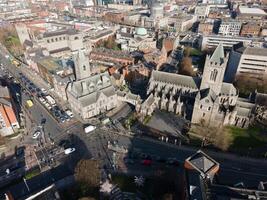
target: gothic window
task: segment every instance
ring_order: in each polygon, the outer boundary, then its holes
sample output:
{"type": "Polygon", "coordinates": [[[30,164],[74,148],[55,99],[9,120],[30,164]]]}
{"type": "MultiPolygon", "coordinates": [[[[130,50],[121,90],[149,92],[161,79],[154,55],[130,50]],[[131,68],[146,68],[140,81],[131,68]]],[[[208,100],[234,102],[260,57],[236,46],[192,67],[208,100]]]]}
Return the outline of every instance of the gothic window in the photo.
{"type": "Polygon", "coordinates": [[[212,110],[211,109],[211,107],[208,107],[208,111],[212,110]]]}
{"type": "Polygon", "coordinates": [[[217,76],[218,72],[215,68],[214,73],[214,81],[216,81],[217,76]]]}
{"type": "Polygon", "coordinates": [[[211,73],[210,76],[210,80],[215,82],[217,77],[218,72],[215,68],[211,73]]]}
{"type": "Polygon", "coordinates": [[[202,107],[204,106],[200,105],[200,109],[202,109],[202,107]]]}
{"type": "Polygon", "coordinates": [[[86,70],[86,66],[84,64],[83,68],[84,72],[86,70]]]}

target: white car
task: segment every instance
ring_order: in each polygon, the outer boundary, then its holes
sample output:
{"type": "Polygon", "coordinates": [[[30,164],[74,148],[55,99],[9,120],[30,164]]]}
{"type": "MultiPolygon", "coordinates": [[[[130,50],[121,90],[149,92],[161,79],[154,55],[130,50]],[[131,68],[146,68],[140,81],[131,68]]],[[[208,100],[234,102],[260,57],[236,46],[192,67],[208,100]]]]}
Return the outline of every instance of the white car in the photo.
{"type": "Polygon", "coordinates": [[[77,149],[73,148],[68,148],[64,150],[64,153],[67,155],[72,153],[77,149]]]}
{"type": "Polygon", "coordinates": [[[39,97],[39,99],[41,103],[45,103],[45,99],[41,97],[39,97]]]}
{"type": "Polygon", "coordinates": [[[35,131],[35,132],[32,137],[33,139],[37,139],[41,134],[41,132],[39,131],[35,131]]]}
{"type": "Polygon", "coordinates": [[[41,91],[45,94],[47,94],[47,90],[43,88],[41,88],[41,91]]]}
{"type": "Polygon", "coordinates": [[[73,118],[73,114],[70,110],[66,110],[65,113],[71,118],[73,118]]]}

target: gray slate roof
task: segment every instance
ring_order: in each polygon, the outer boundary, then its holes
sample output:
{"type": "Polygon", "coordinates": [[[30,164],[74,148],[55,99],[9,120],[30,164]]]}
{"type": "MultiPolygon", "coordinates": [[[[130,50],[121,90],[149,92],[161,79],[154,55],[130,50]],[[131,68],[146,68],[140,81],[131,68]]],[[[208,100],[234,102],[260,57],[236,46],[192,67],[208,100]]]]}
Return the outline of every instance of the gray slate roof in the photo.
{"type": "Polygon", "coordinates": [[[104,95],[107,97],[109,97],[116,94],[116,91],[114,87],[111,83],[110,77],[108,73],[106,72],[104,73],[103,73],[88,77],[88,78],[77,81],[72,82],[69,86],[68,88],[68,92],[73,96],[79,100],[84,107],[90,105],[94,103],[99,99],[100,95],[104,95]]]}
{"type": "Polygon", "coordinates": [[[200,85],[200,80],[198,77],[194,77],[177,74],[165,72],[159,71],[154,71],[156,70],[152,71],[151,80],[153,80],[157,82],[160,82],[167,83],[179,86],[187,87],[195,89],[198,89],[200,85]]]}
{"type": "Polygon", "coordinates": [[[235,96],[238,95],[237,89],[232,85],[234,84],[224,82],[222,83],[221,92],[219,92],[223,95],[235,96]]]}
{"type": "Polygon", "coordinates": [[[197,167],[202,171],[205,173],[206,172],[214,166],[214,162],[203,156],[204,155],[198,154],[200,155],[196,155],[191,161],[191,163],[197,167]]]}

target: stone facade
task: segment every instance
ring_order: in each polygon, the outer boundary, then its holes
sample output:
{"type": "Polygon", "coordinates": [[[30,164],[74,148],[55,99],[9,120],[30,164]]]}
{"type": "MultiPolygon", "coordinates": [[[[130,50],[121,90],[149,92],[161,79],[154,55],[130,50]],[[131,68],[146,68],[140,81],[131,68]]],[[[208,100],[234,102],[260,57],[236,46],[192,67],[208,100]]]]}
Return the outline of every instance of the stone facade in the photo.
{"type": "Polygon", "coordinates": [[[207,56],[204,70],[202,78],[186,76],[182,75],[157,71],[153,71],[149,82],[149,86],[147,91],[148,97],[142,104],[139,111],[143,115],[151,115],[156,108],[178,114],[188,119],[193,123],[197,123],[204,122],[213,126],[230,125],[236,125],[242,127],[247,127],[251,116],[251,112],[254,106],[248,102],[246,104],[244,99],[238,98],[238,91],[232,84],[223,82],[224,75],[229,56],[225,56],[223,46],[220,44],[211,56],[207,56]]]}

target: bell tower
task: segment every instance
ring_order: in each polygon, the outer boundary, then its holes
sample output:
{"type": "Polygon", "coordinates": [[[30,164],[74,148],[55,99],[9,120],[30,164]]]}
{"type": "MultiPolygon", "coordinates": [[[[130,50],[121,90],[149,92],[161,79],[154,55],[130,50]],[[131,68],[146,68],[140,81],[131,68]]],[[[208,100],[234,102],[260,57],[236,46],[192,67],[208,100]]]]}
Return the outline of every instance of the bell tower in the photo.
{"type": "Polygon", "coordinates": [[[228,59],[228,54],[226,57],[224,54],[224,49],[222,44],[220,43],[215,50],[211,56],[208,55],[206,58],[203,75],[202,78],[200,89],[205,89],[209,88],[213,90],[217,96],[220,93],[222,84],[223,82],[225,71],[228,59]]]}
{"type": "Polygon", "coordinates": [[[90,76],[91,76],[91,67],[89,63],[89,55],[86,55],[85,49],[79,49],[77,53],[75,53],[73,57],[75,68],[75,76],[76,80],[81,80],[86,78],[90,76]]]}

